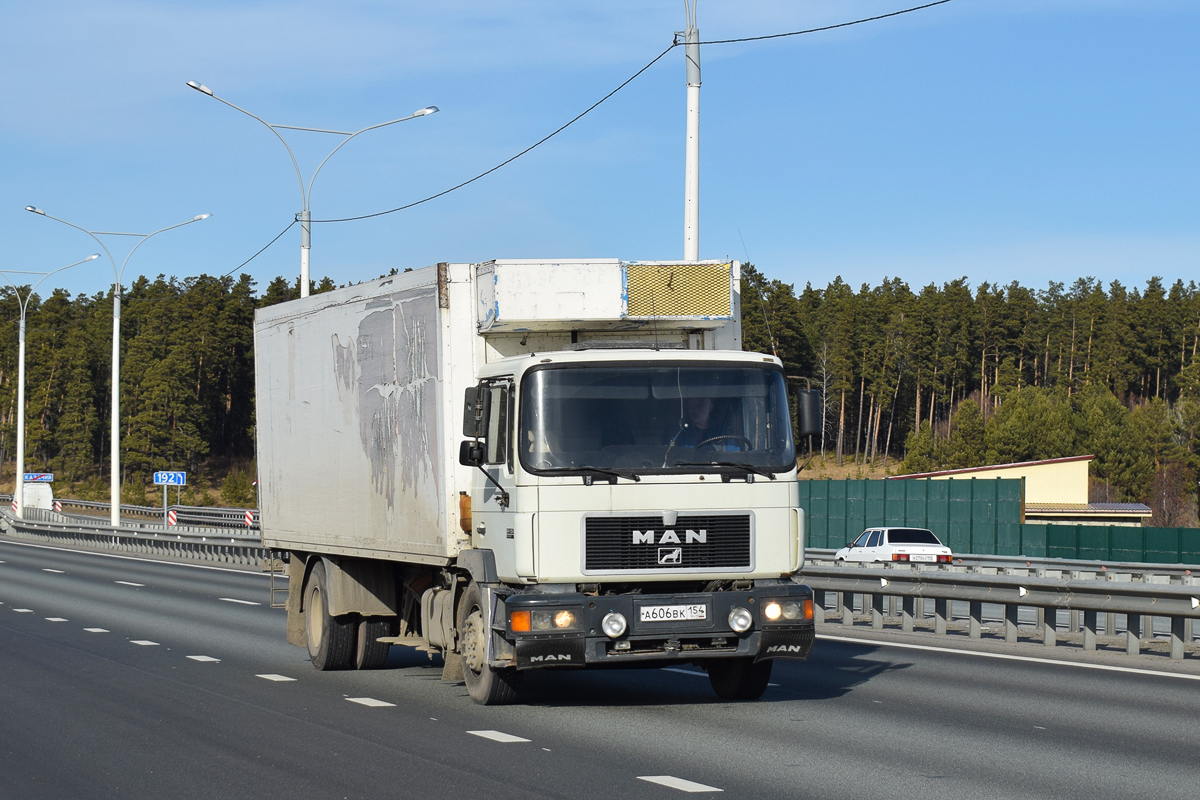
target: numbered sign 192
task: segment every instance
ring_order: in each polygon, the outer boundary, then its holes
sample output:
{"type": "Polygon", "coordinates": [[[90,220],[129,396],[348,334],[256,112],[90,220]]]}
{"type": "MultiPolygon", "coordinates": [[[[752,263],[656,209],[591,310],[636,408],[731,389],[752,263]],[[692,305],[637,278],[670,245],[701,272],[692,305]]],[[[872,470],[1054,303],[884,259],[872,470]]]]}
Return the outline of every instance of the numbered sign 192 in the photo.
{"type": "Polygon", "coordinates": [[[168,486],[182,486],[186,485],[186,472],[180,471],[159,471],[154,474],[154,484],[168,486]]]}

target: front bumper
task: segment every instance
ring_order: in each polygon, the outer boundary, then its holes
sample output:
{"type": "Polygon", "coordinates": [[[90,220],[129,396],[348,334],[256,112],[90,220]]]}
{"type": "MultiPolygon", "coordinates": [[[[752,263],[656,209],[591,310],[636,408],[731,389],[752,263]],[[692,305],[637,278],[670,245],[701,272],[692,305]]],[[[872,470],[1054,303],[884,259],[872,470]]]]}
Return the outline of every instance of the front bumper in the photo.
{"type": "Polygon", "coordinates": [[[493,634],[505,642],[492,651],[505,657],[493,660],[493,666],[514,666],[518,669],[564,666],[618,665],[660,661],[690,662],[703,659],[751,657],[756,661],[768,659],[806,659],[812,647],[815,630],[811,614],[812,589],[800,584],[778,584],[741,591],[649,595],[517,594],[498,599],[493,622],[493,634]],[[569,610],[578,622],[567,632],[514,632],[510,622],[513,611],[554,611],[569,610]],[[642,606],[685,606],[703,605],[706,611],[704,620],[640,622],[642,606]],[[771,600],[808,602],[810,616],[796,620],[767,620],[761,609],[771,600]],[[628,623],[622,636],[611,638],[601,630],[601,620],[609,613],[620,613],[628,623]],[[729,625],[729,612],[738,607],[749,610],[754,620],[749,630],[737,633],[729,625]]]}

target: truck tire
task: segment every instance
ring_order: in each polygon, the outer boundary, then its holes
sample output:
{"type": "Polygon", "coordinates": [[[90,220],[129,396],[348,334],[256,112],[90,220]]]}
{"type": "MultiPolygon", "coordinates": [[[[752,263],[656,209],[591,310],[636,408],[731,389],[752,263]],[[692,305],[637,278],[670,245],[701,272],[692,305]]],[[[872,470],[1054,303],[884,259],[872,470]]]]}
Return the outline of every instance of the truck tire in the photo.
{"type": "Polygon", "coordinates": [[[390,651],[391,644],[378,642],[378,638],[391,634],[390,618],[370,617],[364,617],[357,624],[353,665],[356,669],[363,670],[380,669],[385,663],[390,651]]]}
{"type": "Polygon", "coordinates": [[[773,661],[768,660],[755,663],[751,657],[728,659],[712,659],[705,664],[713,690],[722,700],[751,700],[761,697],[768,685],[772,669],[773,661]]]}
{"type": "Polygon", "coordinates": [[[318,562],[310,572],[304,595],[304,602],[307,646],[311,662],[321,671],[347,669],[351,667],[355,641],[355,623],[349,616],[333,617],[328,612],[328,583],[323,563],[318,562]]]}
{"type": "Polygon", "coordinates": [[[497,705],[510,704],[516,701],[521,675],[513,668],[491,668],[487,658],[487,637],[491,633],[485,629],[482,608],[482,594],[475,582],[471,580],[459,603],[457,619],[458,637],[458,648],[462,658],[465,684],[472,699],[483,705],[497,705]]]}

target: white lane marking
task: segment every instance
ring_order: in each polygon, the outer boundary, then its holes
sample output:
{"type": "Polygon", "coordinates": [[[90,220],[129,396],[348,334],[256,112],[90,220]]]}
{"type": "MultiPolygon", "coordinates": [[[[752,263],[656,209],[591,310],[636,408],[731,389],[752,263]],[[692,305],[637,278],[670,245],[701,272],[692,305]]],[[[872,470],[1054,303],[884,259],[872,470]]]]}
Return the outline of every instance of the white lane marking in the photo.
{"type": "Polygon", "coordinates": [[[479,730],[477,731],[467,731],[467,733],[483,738],[502,743],[511,743],[528,742],[531,740],[494,730],[479,730]]]}
{"type": "Polygon", "coordinates": [[[54,617],[47,617],[45,621],[56,622],[67,622],[68,620],[64,618],[54,617]]]}
{"type": "Polygon", "coordinates": [[[85,632],[96,633],[107,633],[111,631],[101,628],[91,627],[89,628],[84,628],[85,632]]]}
{"type": "Polygon", "coordinates": [[[262,605],[258,602],[250,601],[233,598],[221,597],[220,600],[233,603],[249,605],[255,605],[253,606],[262,605]]]}
{"type": "MultiPolygon", "coordinates": [[[[660,670],[699,677],[708,677],[707,672],[671,667],[664,667],[660,670]]],[[[778,687],[781,685],[777,683],[768,683],[768,687],[778,687]]]]}
{"type": "Polygon", "coordinates": [[[261,678],[271,681],[279,682],[290,681],[294,681],[297,679],[279,674],[259,674],[255,676],[261,678]]]}
{"type": "Polygon", "coordinates": [[[32,609],[22,608],[14,608],[13,611],[17,613],[33,613],[32,609]]]}
{"type": "Polygon", "coordinates": [[[346,700],[355,703],[369,707],[394,707],[395,704],[373,698],[365,697],[352,698],[347,696],[346,700]]]}
{"type": "MultiPolygon", "coordinates": [[[[11,542],[7,541],[2,544],[22,547],[26,547],[64,552],[83,555],[134,561],[195,569],[219,571],[245,575],[258,575],[265,579],[269,579],[270,575],[257,570],[237,569],[190,563],[147,558],[92,551],[82,551],[70,548],[52,546],[20,542],[11,542]]],[[[285,573],[281,574],[276,573],[275,580],[288,580],[289,576],[285,573]]]]}
{"type": "Polygon", "coordinates": [[[1035,657],[1003,654],[925,645],[921,645],[818,634],[815,638],[852,643],[866,644],[943,653],[948,653],[1004,660],[1018,661],[1079,668],[1200,681],[1200,675],[1174,673],[1128,667],[1085,663],[1035,657]]]}
{"type": "Polygon", "coordinates": [[[142,646],[158,646],[159,643],[147,640],[131,640],[131,644],[142,646]]]}
{"type": "Polygon", "coordinates": [[[117,584],[129,586],[134,587],[143,587],[146,585],[139,583],[120,580],[114,582],[117,584]]]}
{"type": "Polygon", "coordinates": [[[59,574],[65,574],[64,570],[60,570],[48,568],[44,568],[41,570],[48,573],[59,574]]]}
{"type": "Polygon", "coordinates": [[[722,792],[725,790],[719,788],[667,775],[661,776],[639,776],[638,780],[646,781],[682,791],[690,793],[717,792],[722,792]]]}
{"type": "Polygon", "coordinates": [[[219,663],[221,659],[219,659],[205,655],[191,655],[186,658],[200,662],[213,663],[219,663]]]}

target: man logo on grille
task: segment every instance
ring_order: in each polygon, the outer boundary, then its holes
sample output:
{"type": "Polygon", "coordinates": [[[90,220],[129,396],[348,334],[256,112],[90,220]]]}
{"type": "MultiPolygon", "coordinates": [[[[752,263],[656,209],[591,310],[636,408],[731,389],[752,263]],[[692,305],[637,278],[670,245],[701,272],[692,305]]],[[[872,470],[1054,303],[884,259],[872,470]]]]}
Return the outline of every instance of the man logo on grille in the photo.
{"type": "Polygon", "coordinates": [[[680,565],[682,560],[682,548],[677,547],[675,548],[658,548],[658,565],[680,565]]]}

